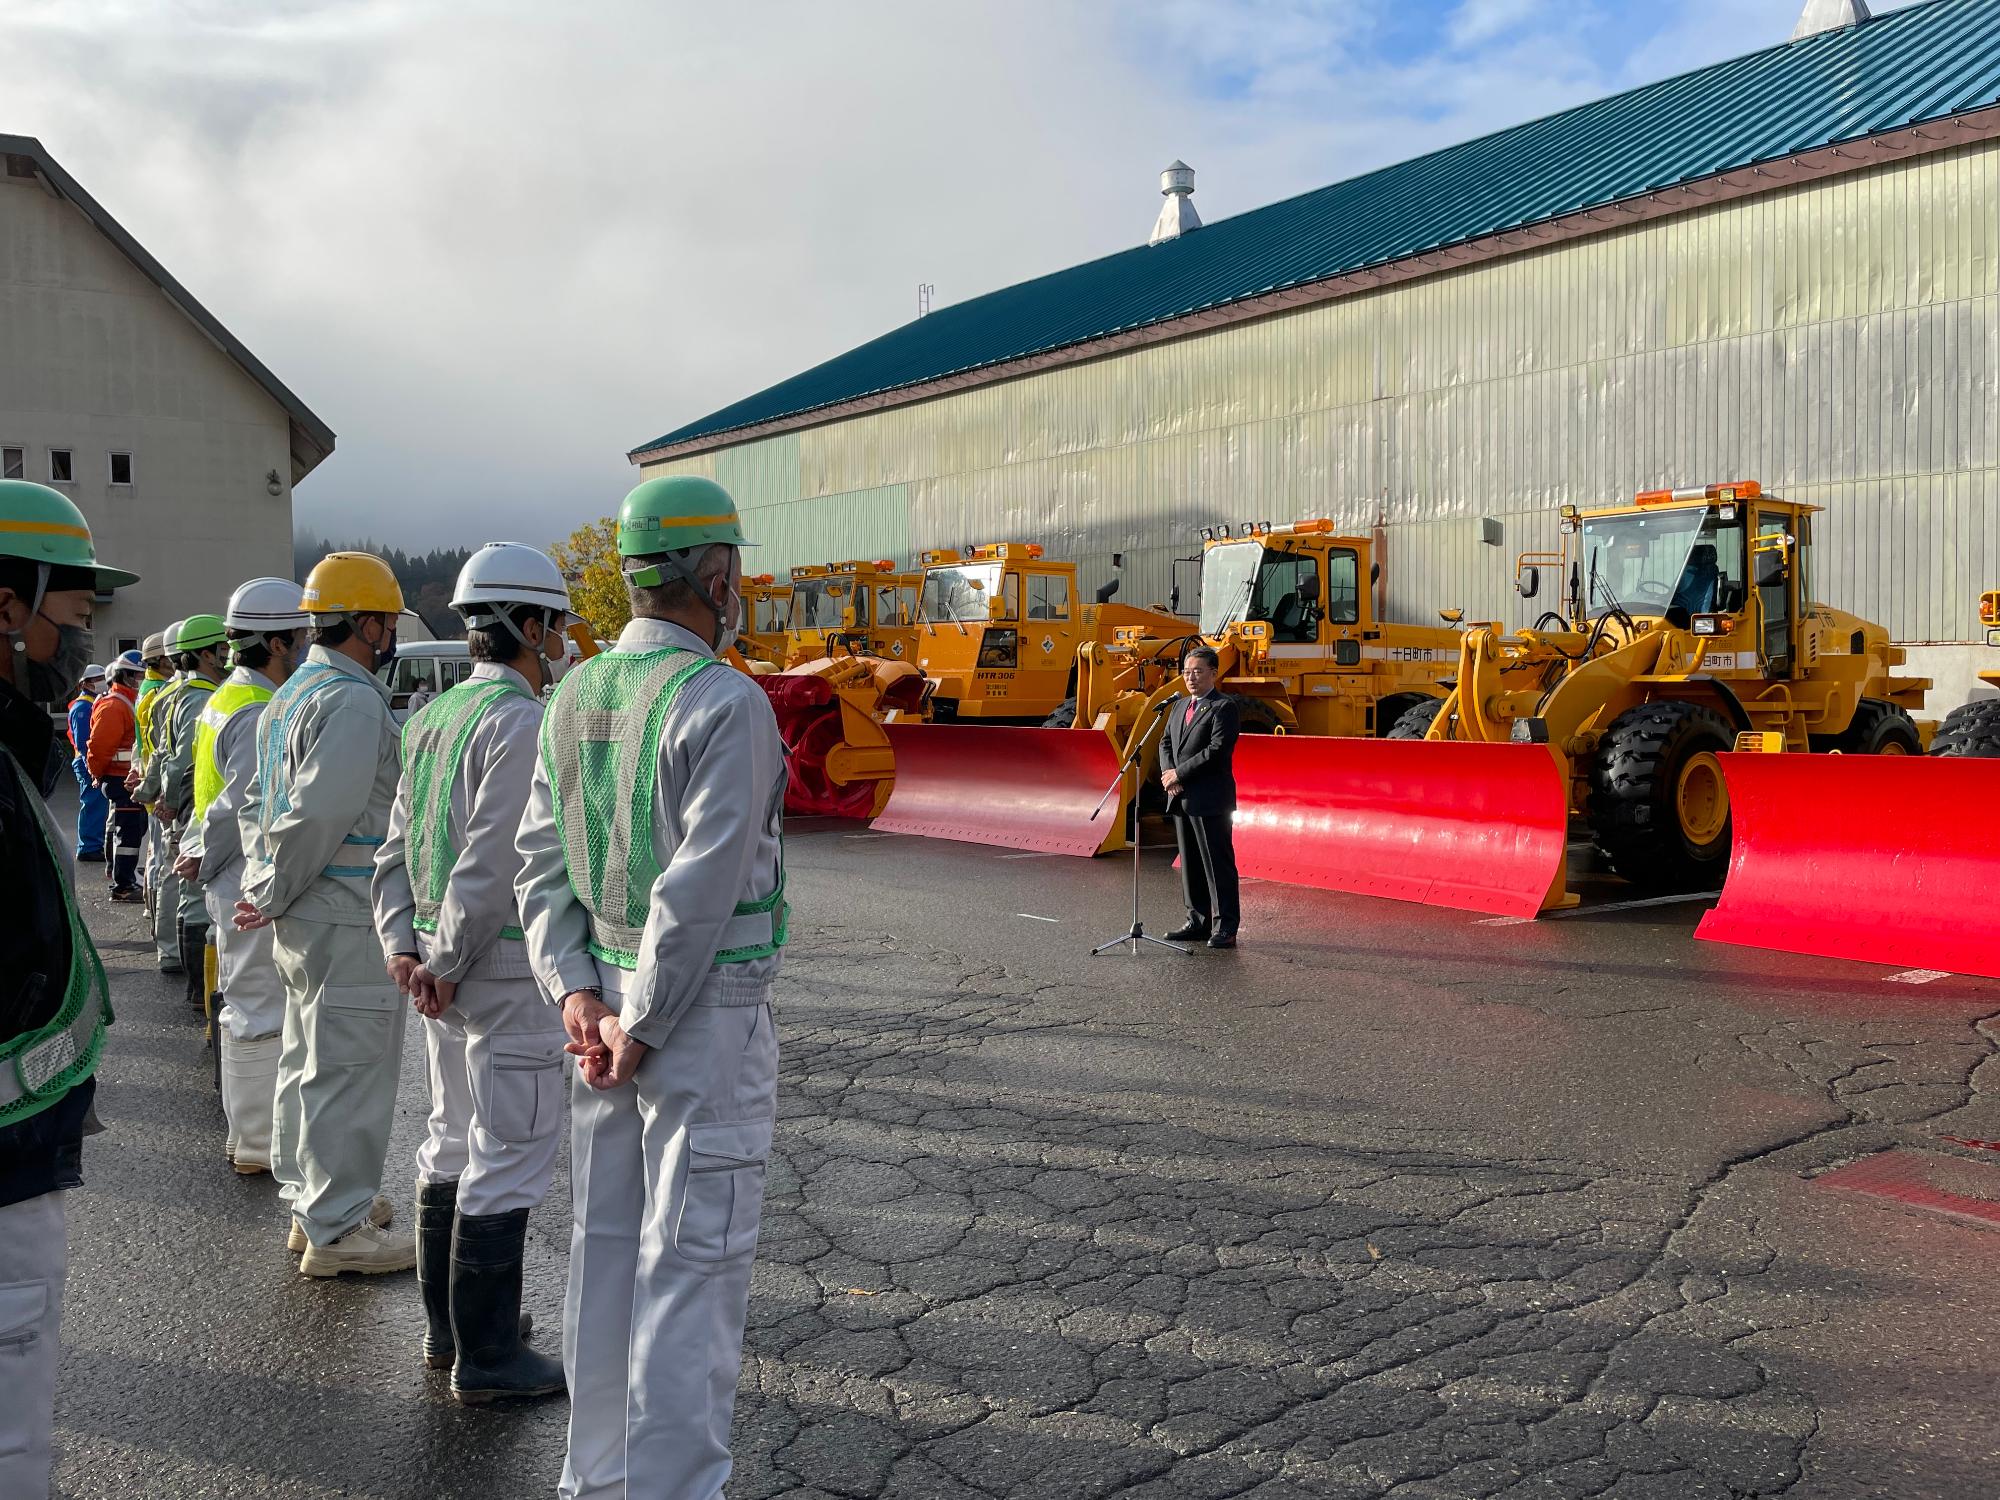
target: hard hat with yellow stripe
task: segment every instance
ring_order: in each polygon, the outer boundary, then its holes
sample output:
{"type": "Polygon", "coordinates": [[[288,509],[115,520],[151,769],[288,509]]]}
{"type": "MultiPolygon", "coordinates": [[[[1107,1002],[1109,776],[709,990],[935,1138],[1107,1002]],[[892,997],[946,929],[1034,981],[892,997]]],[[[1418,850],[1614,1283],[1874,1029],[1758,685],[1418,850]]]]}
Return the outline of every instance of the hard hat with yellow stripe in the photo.
{"type": "Polygon", "coordinates": [[[403,596],[393,571],[383,559],[360,551],[328,553],[309,573],[304,585],[300,607],[306,615],[331,616],[371,613],[398,614],[404,610],[403,596]]]}
{"type": "Polygon", "coordinates": [[[631,491],[621,505],[617,523],[617,546],[622,557],[654,555],[716,544],[744,547],[755,545],[744,537],[736,505],[726,489],[711,479],[687,474],[647,480],[631,491]]]}
{"type": "Polygon", "coordinates": [[[17,558],[55,570],[69,569],[90,573],[96,590],[108,591],[136,583],[139,575],[98,563],[90,527],[76,505],[55,489],[25,480],[0,480],[0,556],[17,558]]]}

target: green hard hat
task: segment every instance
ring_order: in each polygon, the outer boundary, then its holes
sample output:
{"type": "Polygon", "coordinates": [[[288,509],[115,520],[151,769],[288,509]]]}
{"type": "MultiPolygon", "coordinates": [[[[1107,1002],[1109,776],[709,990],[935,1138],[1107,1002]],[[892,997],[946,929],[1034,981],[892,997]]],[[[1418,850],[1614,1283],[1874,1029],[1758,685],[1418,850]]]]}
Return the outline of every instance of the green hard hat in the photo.
{"type": "Polygon", "coordinates": [[[90,571],[99,591],[118,589],[138,581],[138,575],[97,563],[91,530],[79,509],[66,496],[47,486],[23,480],[0,480],[0,555],[55,567],[90,571]]]}
{"type": "Polygon", "coordinates": [[[180,622],[169,638],[168,649],[175,653],[199,651],[222,645],[226,638],[225,622],[221,617],[211,614],[196,614],[180,622]]]}
{"type": "Polygon", "coordinates": [[[710,479],[686,474],[647,480],[631,491],[621,504],[616,528],[619,554],[625,557],[657,554],[716,544],[744,547],[755,545],[744,538],[735,502],[722,486],[710,479]]]}

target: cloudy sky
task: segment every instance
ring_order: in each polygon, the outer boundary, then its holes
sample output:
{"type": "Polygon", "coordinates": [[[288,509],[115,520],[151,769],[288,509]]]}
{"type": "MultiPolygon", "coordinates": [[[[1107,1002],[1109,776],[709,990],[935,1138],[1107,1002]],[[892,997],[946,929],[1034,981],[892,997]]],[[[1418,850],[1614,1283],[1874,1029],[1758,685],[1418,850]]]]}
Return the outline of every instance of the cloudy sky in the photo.
{"type": "Polygon", "coordinates": [[[0,11],[0,131],[33,135],[339,433],[338,450],[298,491],[299,524],[414,546],[503,538],[542,543],[613,507],[634,478],[626,450],[909,319],[920,281],[951,302],[1144,240],[1157,209],[1157,171],[1176,155],[1198,168],[1197,205],[1211,220],[1545,112],[1785,39],[1804,0],[564,0],[9,0],[0,11]]]}

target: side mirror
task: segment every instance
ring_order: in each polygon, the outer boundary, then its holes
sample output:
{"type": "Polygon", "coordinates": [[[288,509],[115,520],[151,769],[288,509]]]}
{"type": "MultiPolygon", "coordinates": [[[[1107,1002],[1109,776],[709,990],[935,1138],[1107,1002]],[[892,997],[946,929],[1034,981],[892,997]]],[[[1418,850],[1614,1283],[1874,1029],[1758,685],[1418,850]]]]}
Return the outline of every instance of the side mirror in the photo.
{"type": "Polygon", "coordinates": [[[1301,599],[1309,603],[1318,601],[1321,594],[1321,581],[1317,572],[1306,574],[1300,581],[1299,592],[1301,599]]]}
{"type": "Polygon", "coordinates": [[[1517,593],[1523,600],[1530,600],[1538,596],[1540,583],[1539,568],[1531,565],[1518,570],[1515,585],[1517,593]]]}
{"type": "Polygon", "coordinates": [[[1000,598],[990,598],[988,602],[988,614],[990,619],[1004,619],[1006,615],[1006,605],[1004,600],[1000,598]]]}
{"type": "Polygon", "coordinates": [[[1760,587],[1772,586],[1784,582],[1788,575],[1787,555],[1780,547],[1759,550],[1756,555],[1755,566],[1756,583],[1760,587]]]}
{"type": "Polygon", "coordinates": [[[1371,562],[1370,575],[1370,582],[1371,586],[1379,583],[1381,578],[1381,566],[1379,562],[1371,562]]]}

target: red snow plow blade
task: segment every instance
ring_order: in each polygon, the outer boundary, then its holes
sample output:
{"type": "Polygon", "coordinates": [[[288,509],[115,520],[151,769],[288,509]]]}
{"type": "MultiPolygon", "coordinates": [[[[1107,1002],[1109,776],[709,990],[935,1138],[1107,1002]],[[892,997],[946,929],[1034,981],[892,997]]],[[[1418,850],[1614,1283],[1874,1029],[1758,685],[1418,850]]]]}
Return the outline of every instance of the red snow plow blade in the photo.
{"type": "Polygon", "coordinates": [[[1547,748],[1529,745],[1247,735],[1236,743],[1235,770],[1239,793],[1234,842],[1242,874],[1293,884],[1507,916],[1532,917],[1542,910],[1574,903],[1566,894],[1567,801],[1563,776],[1547,748]]]}
{"type": "Polygon", "coordinates": [[[2000,760],[1888,756],[1727,753],[1721,756],[1730,800],[1733,839],[1730,866],[1719,902],[1700,922],[1696,937],[1765,949],[2000,978],[2000,902],[1994,894],[2000,859],[1991,813],[2000,803],[2000,760]]]}
{"type": "Polygon", "coordinates": [[[948,724],[893,724],[885,727],[895,762],[894,786],[885,808],[871,826],[876,830],[1085,857],[1095,855],[1120,828],[1121,799],[1113,797],[1093,821],[1091,814],[1119,771],[1118,753],[1107,735],[1081,730],[948,724]]]}

